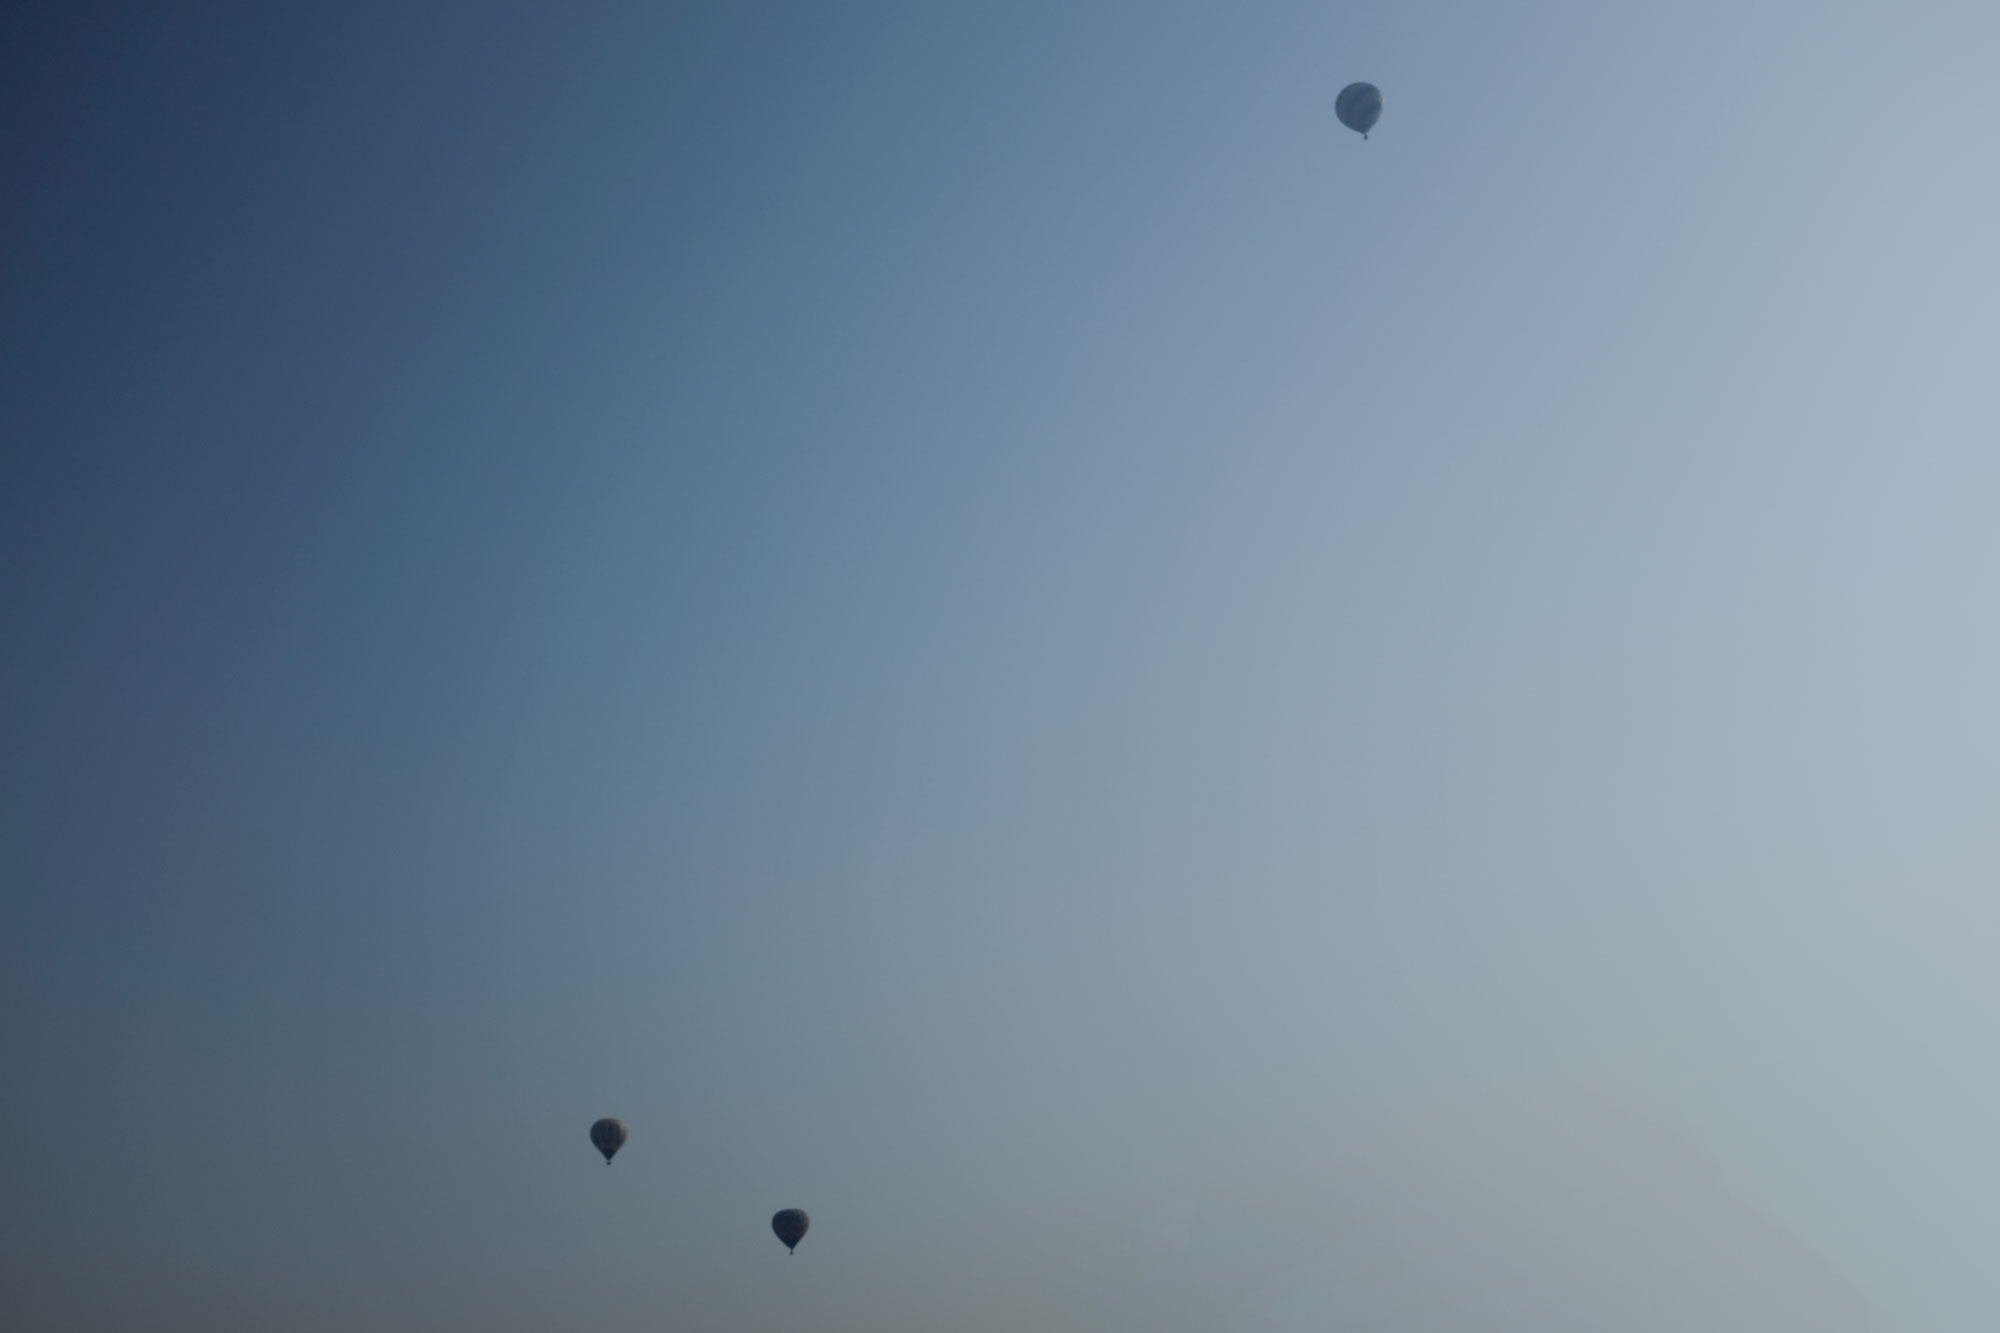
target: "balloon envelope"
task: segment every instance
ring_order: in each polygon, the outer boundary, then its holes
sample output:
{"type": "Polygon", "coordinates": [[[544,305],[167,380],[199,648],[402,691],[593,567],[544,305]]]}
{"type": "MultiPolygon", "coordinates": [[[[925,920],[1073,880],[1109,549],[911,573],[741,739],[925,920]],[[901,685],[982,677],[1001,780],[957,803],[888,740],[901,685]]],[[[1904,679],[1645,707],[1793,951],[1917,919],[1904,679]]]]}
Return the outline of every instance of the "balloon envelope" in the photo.
{"type": "Polygon", "coordinates": [[[810,1222],[806,1213],[798,1209],[786,1209],[775,1214],[771,1223],[773,1233],[793,1252],[807,1232],[810,1222]]]}
{"type": "Polygon", "coordinates": [[[590,1141],[603,1155],[607,1164],[625,1143],[628,1136],[626,1128],[620,1119],[604,1118],[594,1123],[590,1131],[590,1141]]]}
{"type": "Polygon", "coordinates": [[[1365,137],[1382,115],[1383,98],[1379,89],[1367,82],[1357,82],[1349,85],[1341,91],[1336,102],[1336,115],[1343,125],[1365,137]]]}

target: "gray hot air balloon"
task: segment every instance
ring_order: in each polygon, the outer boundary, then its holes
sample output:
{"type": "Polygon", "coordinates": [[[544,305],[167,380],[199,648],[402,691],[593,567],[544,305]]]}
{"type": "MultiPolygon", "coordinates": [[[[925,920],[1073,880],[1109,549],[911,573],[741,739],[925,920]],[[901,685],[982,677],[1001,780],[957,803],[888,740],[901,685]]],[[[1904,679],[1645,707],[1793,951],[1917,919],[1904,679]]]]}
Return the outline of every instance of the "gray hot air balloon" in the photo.
{"type": "Polygon", "coordinates": [[[1342,124],[1361,135],[1366,140],[1369,132],[1380,118],[1383,108],[1383,98],[1379,89],[1367,82],[1355,82],[1344,88],[1336,99],[1336,115],[1342,124]]]}
{"type": "Polygon", "coordinates": [[[787,1209],[779,1212],[772,1218],[771,1226],[774,1233],[787,1247],[789,1252],[793,1252],[807,1232],[810,1222],[806,1213],[798,1209],[787,1209]]]}
{"type": "Polygon", "coordinates": [[[628,1136],[625,1125],[619,1120],[605,1117],[594,1123],[590,1130],[590,1141],[603,1155],[607,1165],[625,1143],[628,1136]]]}

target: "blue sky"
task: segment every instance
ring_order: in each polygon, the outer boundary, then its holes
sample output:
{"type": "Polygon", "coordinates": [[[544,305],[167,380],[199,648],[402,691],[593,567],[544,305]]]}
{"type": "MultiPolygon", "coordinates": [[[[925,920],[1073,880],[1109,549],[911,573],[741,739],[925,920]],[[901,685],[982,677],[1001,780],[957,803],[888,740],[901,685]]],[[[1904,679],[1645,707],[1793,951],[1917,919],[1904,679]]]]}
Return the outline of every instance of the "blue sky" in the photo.
{"type": "Polygon", "coordinates": [[[0,1068],[0,1317],[22,1329],[1083,1329],[1990,1330],[2000,1312],[1995,953],[2000,944],[2000,460],[2000,174],[1991,169],[2000,9],[1966,2],[1693,4],[12,5],[0,23],[0,608],[0,1068]],[[1388,110],[1368,144],[1334,123],[1333,96],[1356,77],[1382,86],[1388,110]],[[624,1117],[632,1142],[608,1170],[585,1138],[598,1115],[624,1117]],[[786,1205],[815,1218],[792,1259],[766,1229],[786,1205]]]}

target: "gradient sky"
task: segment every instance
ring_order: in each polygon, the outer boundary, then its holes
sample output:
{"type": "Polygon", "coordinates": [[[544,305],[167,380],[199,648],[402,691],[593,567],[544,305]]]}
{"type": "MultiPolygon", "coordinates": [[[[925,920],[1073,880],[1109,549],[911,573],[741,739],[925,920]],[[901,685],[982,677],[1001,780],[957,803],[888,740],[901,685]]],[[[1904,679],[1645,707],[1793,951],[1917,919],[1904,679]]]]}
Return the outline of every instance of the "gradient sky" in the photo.
{"type": "Polygon", "coordinates": [[[64,3],[0,8],[0,689],[0,1323],[24,1333],[520,1330],[1675,1333],[1991,1333],[2000,1316],[2000,400],[2000,8],[1987,0],[1104,4],[64,3]],[[1387,96],[1371,143],[1336,126],[1335,92],[1365,77],[1387,96]],[[766,1225],[786,1205],[811,1211],[813,1234],[789,1259],[766,1225]],[[602,1114],[633,1134],[608,1170],[585,1138],[602,1114]]]}

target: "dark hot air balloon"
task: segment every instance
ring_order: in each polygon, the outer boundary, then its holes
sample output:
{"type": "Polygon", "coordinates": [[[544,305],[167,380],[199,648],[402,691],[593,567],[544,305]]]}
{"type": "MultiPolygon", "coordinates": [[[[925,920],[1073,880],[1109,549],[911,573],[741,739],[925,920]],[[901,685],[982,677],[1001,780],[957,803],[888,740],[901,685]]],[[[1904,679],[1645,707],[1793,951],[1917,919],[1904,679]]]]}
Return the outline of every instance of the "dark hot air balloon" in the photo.
{"type": "Polygon", "coordinates": [[[1383,98],[1379,89],[1367,82],[1355,82],[1342,89],[1336,100],[1336,115],[1342,124],[1366,138],[1383,113],[1383,98]]]}
{"type": "Polygon", "coordinates": [[[605,1117],[594,1123],[590,1130],[590,1141],[603,1155],[608,1166],[613,1157],[624,1145],[628,1136],[625,1125],[619,1120],[605,1117]]]}
{"type": "Polygon", "coordinates": [[[807,1213],[798,1209],[786,1209],[775,1214],[771,1221],[772,1230],[779,1240],[787,1246],[788,1252],[793,1251],[807,1233],[810,1223],[807,1213]]]}

